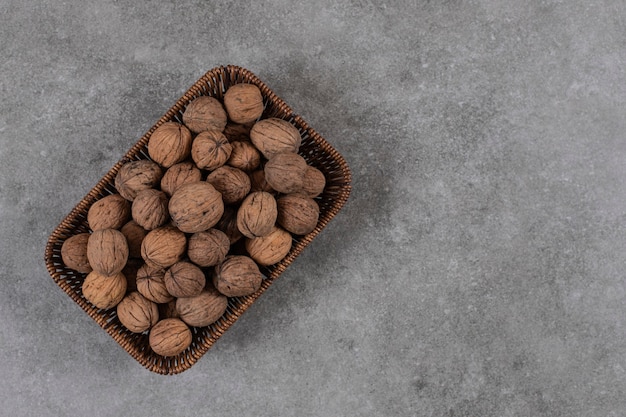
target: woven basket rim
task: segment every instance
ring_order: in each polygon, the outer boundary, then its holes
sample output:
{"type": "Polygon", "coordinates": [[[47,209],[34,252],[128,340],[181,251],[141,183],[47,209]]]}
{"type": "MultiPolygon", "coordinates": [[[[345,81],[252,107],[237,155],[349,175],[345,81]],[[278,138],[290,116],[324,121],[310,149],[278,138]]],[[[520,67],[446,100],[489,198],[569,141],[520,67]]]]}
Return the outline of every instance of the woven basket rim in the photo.
{"type": "Polygon", "coordinates": [[[190,368],[241,316],[271,285],[340,211],[347,201],[351,191],[351,172],[345,159],[317,132],[300,116],[294,113],[292,109],[252,72],[242,67],[234,65],[214,67],[200,77],[123,156],[72,209],[52,232],[46,245],[44,257],[47,269],[54,282],[134,358],[143,366],[153,372],[161,374],[177,374],[190,368]],[[211,326],[214,336],[201,341],[197,347],[189,349],[178,357],[168,358],[155,362],[153,357],[146,356],[146,347],[133,344],[126,335],[115,327],[114,313],[98,310],[75,291],[66,279],[68,272],[58,260],[59,246],[77,229],[77,225],[86,224],[86,214],[90,206],[102,196],[111,192],[111,188],[116,175],[122,165],[132,160],[148,158],[144,150],[152,133],[162,124],[175,118],[191,100],[199,95],[207,95],[206,86],[218,87],[217,94],[225,92],[226,83],[231,84],[238,82],[248,82],[258,86],[266,102],[271,105],[277,116],[291,122],[312,140],[318,151],[339,168],[333,175],[333,180],[330,185],[337,197],[327,201],[331,206],[320,219],[315,229],[295,243],[287,257],[274,266],[257,292],[249,296],[237,298],[233,303],[232,311],[224,321],[211,326]]]}

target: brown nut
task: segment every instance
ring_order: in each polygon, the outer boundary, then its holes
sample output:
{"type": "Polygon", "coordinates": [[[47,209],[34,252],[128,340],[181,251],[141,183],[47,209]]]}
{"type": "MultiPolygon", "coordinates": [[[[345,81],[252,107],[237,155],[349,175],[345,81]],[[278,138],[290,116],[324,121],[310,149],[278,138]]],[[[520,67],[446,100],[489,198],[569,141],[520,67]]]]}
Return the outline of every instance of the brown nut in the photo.
{"type": "Polygon", "coordinates": [[[202,270],[197,266],[189,262],[184,261],[180,261],[170,267],[165,273],[164,280],[167,290],[173,297],[191,297],[199,294],[203,289],[206,283],[206,279],[202,270]]]}
{"type": "Polygon", "coordinates": [[[191,151],[191,156],[198,168],[212,171],[225,164],[231,155],[232,147],[227,138],[220,131],[206,131],[198,134],[194,140],[191,151]]]}
{"type": "Polygon", "coordinates": [[[73,235],[64,241],[61,248],[61,255],[63,263],[69,268],[81,273],[88,273],[92,271],[87,255],[87,246],[90,235],[89,233],[79,233],[81,234],[73,235]]]}
{"type": "Polygon", "coordinates": [[[117,306],[117,316],[124,327],[134,333],[141,333],[149,329],[157,323],[159,319],[159,314],[157,304],[147,299],[138,292],[131,292],[123,298],[117,306]]]}
{"type": "Polygon", "coordinates": [[[147,264],[159,268],[166,268],[178,262],[182,257],[186,250],[186,237],[183,232],[172,226],[163,226],[149,232],[144,239],[141,246],[141,255],[147,264]]]}
{"type": "Polygon", "coordinates": [[[301,191],[303,187],[304,177],[307,170],[308,166],[304,158],[297,154],[293,153],[278,153],[265,164],[264,170],[265,174],[265,179],[270,186],[278,192],[287,194],[301,191]]]}
{"type": "Polygon", "coordinates": [[[229,87],[224,96],[224,106],[231,120],[237,123],[245,124],[253,122],[260,118],[264,110],[263,99],[261,92],[258,87],[252,84],[247,84],[243,83],[233,85],[229,87]]]}
{"type": "Polygon", "coordinates": [[[213,186],[220,193],[225,204],[232,204],[241,201],[246,197],[250,190],[250,179],[246,173],[239,169],[228,166],[222,166],[209,174],[206,181],[213,186]]]}
{"type": "Polygon", "coordinates": [[[103,309],[109,309],[116,306],[123,298],[126,292],[127,286],[126,279],[122,273],[118,273],[108,276],[103,275],[95,271],[91,271],[87,276],[83,282],[82,287],[82,292],[85,298],[92,304],[98,308],[103,309]]]}
{"type": "Polygon", "coordinates": [[[109,276],[117,274],[121,272],[127,262],[129,253],[128,246],[125,236],[119,231],[114,229],[101,229],[93,232],[89,238],[87,245],[87,256],[92,269],[102,275],[109,276]]]}
{"type": "Polygon", "coordinates": [[[168,168],[175,164],[183,161],[188,158],[191,150],[192,136],[188,128],[181,124],[176,122],[166,122],[157,128],[150,137],[148,144],[148,153],[150,158],[162,166],[168,168]]]}
{"type": "Polygon", "coordinates": [[[279,227],[275,227],[268,235],[251,239],[246,239],[245,244],[246,249],[252,259],[254,259],[260,265],[266,266],[275,264],[287,256],[292,246],[292,237],[290,233],[279,227]]]}
{"type": "Polygon", "coordinates": [[[161,180],[161,190],[166,193],[169,197],[181,186],[188,183],[201,181],[201,172],[192,162],[186,161],[188,162],[182,162],[171,166],[164,174],[161,180]]]}
{"type": "Polygon", "coordinates": [[[278,193],[269,185],[265,179],[265,173],[263,169],[259,169],[254,171],[250,174],[251,188],[251,192],[264,191],[274,195],[278,193]]]}
{"type": "Polygon", "coordinates": [[[250,141],[249,133],[253,124],[246,124],[246,125],[228,122],[224,130],[224,134],[231,143],[238,141],[250,141]]]}
{"type": "Polygon", "coordinates": [[[87,218],[89,226],[92,230],[107,229],[118,229],[130,219],[130,205],[128,201],[119,194],[113,194],[104,197],[94,202],[88,211],[87,218]]]}
{"type": "Polygon", "coordinates": [[[216,266],[213,278],[213,285],[218,291],[228,297],[234,297],[250,295],[255,292],[260,288],[262,281],[262,275],[256,263],[250,257],[241,255],[232,255],[227,257],[224,261],[216,266]]]}
{"type": "Polygon", "coordinates": [[[227,164],[233,167],[240,169],[245,172],[250,172],[259,167],[261,159],[261,155],[254,145],[249,142],[238,141],[231,143],[232,151],[228,160],[227,164]]]}
{"type": "Polygon", "coordinates": [[[314,167],[308,166],[306,170],[303,178],[303,182],[302,191],[310,197],[314,198],[320,195],[324,190],[326,184],[326,180],[324,175],[321,171],[314,167]]]}
{"type": "Polygon", "coordinates": [[[183,114],[183,122],[192,132],[197,133],[204,131],[216,130],[222,132],[227,124],[227,115],[221,103],[215,98],[207,96],[199,96],[188,104],[183,114]]]}
{"type": "Polygon", "coordinates": [[[237,227],[243,235],[249,238],[259,237],[269,234],[272,230],[277,219],[277,204],[275,198],[270,194],[266,192],[255,192],[248,195],[244,200],[238,210],[237,215],[237,227]]]}
{"type": "Polygon", "coordinates": [[[226,256],[230,248],[230,242],[228,236],[223,232],[213,228],[206,231],[196,233],[189,237],[187,254],[190,260],[197,265],[203,267],[207,267],[216,265],[222,261],[226,256]]]}
{"type": "Polygon", "coordinates": [[[220,219],[224,211],[224,204],[221,193],[211,184],[203,181],[183,185],[175,191],[169,203],[169,211],[174,224],[177,228],[186,233],[194,233],[206,230],[214,226],[220,219]]]}
{"type": "Polygon", "coordinates": [[[156,303],[166,303],[171,301],[175,298],[168,292],[164,282],[165,270],[160,268],[144,264],[137,272],[136,284],[138,292],[148,299],[156,303]]]}
{"type": "Polygon", "coordinates": [[[180,319],[190,326],[200,327],[207,326],[215,322],[223,315],[226,310],[228,305],[228,298],[212,288],[209,289],[203,290],[198,296],[179,298],[176,301],[176,309],[179,315],[180,319]]]}
{"type": "Polygon", "coordinates": [[[176,356],[188,348],[192,341],[192,334],[188,326],[182,320],[175,318],[162,319],[154,325],[150,331],[149,336],[149,345],[156,354],[163,356],[176,356]]]}
{"type": "Polygon", "coordinates": [[[235,243],[243,237],[237,226],[237,209],[231,206],[226,206],[223,215],[215,226],[215,228],[225,233],[229,240],[231,245],[235,243]]]}
{"type": "Polygon", "coordinates": [[[313,231],[317,225],[320,211],[316,201],[304,194],[289,194],[278,198],[277,203],[278,212],[277,221],[283,228],[292,233],[298,235],[305,235],[313,231]]]}
{"type": "Polygon", "coordinates": [[[155,162],[148,160],[139,160],[129,162],[123,165],[118,172],[115,178],[115,187],[121,196],[130,201],[133,201],[137,193],[142,190],[155,187],[160,182],[162,175],[161,167],[155,162]]]}
{"type": "Polygon", "coordinates": [[[250,138],[252,142],[257,148],[267,159],[271,159],[276,153],[286,152],[297,153],[301,144],[301,137],[297,128],[290,123],[284,120],[276,118],[269,118],[258,121],[254,124],[250,132],[250,138]]]}
{"type": "Polygon", "coordinates": [[[120,229],[121,233],[125,236],[128,244],[129,250],[129,258],[141,258],[141,245],[143,240],[148,232],[142,227],[133,220],[132,220],[127,223],[120,229]]]}
{"type": "Polygon", "coordinates": [[[169,219],[168,205],[169,201],[168,197],[164,192],[154,189],[147,189],[138,192],[132,204],[132,217],[135,222],[146,230],[150,231],[165,224],[169,219]]]}

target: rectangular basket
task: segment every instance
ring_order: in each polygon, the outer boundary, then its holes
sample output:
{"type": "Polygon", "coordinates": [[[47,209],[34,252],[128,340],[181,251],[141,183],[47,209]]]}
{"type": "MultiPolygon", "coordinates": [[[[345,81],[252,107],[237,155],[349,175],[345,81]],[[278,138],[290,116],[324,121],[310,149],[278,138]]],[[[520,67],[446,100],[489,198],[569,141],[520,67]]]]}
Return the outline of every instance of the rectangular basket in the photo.
{"type": "Polygon", "coordinates": [[[244,68],[230,65],[215,68],[209,71],[188,89],[183,95],[128,151],[70,212],[52,233],[45,248],[45,260],[47,268],[54,282],[131,355],[143,366],[151,371],[162,374],[176,374],[189,369],[284,271],[340,210],[348,199],[351,188],[351,173],[343,157],[255,75],[244,68]],[[203,328],[192,327],[193,340],[189,348],[175,357],[163,357],[154,353],[149,346],[147,333],[136,334],[126,330],[117,317],[115,308],[107,310],[97,309],[83,297],[81,287],[86,274],[82,274],[65,267],[61,257],[61,248],[64,241],[75,234],[89,232],[86,214],[93,203],[104,196],[115,193],[114,182],[115,176],[122,165],[132,160],[148,159],[147,144],[152,133],[162,124],[169,121],[182,122],[182,115],[187,105],[195,98],[202,95],[212,96],[220,100],[229,86],[238,83],[250,83],[259,87],[264,99],[265,108],[262,118],[275,117],[287,120],[299,129],[303,141],[299,152],[310,164],[323,172],[326,178],[325,191],[316,199],[320,208],[319,221],[314,231],[305,236],[295,236],[291,251],[281,262],[261,269],[264,279],[260,289],[250,296],[230,298],[226,313],[214,324],[203,328]]]}

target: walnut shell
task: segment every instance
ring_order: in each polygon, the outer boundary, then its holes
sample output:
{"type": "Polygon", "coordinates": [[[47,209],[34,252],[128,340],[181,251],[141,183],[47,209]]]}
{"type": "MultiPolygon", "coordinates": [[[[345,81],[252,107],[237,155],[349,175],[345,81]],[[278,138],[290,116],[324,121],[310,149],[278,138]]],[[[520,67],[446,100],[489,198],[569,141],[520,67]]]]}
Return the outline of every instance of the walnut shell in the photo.
{"type": "Polygon", "coordinates": [[[259,167],[261,160],[261,155],[254,145],[249,142],[244,142],[239,141],[231,143],[232,151],[227,162],[228,165],[240,169],[245,172],[249,172],[259,167]]]}
{"type": "Polygon", "coordinates": [[[214,226],[220,219],[224,211],[224,204],[221,193],[211,184],[203,181],[185,184],[175,191],[169,203],[169,211],[174,224],[182,231],[186,233],[194,233],[206,230],[214,226]]]}
{"type": "Polygon", "coordinates": [[[144,264],[137,272],[136,284],[138,292],[148,299],[156,303],[166,303],[174,300],[174,297],[168,292],[164,282],[165,270],[161,268],[144,264]]]}
{"type": "Polygon", "coordinates": [[[277,204],[275,199],[271,194],[264,192],[255,192],[248,195],[242,203],[237,212],[237,227],[244,236],[251,238],[267,235],[271,232],[277,219],[277,204]]]}
{"type": "Polygon", "coordinates": [[[292,233],[298,235],[305,235],[313,231],[317,225],[319,217],[320,211],[319,207],[316,201],[304,194],[289,194],[278,198],[277,203],[278,212],[277,221],[283,228],[292,233]]]}
{"type": "Polygon", "coordinates": [[[303,182],[302,191],[310,197],[314,198],[320,195],[324,190],[326,184],[326,180],[324,174],[318,169],[309,165],[306,170],[303,178],[303,182]]]}
{"type": "Polygon", "coordinates": [[[222,196],[223,202],[226,204],[232,204],[241,201],[246,197],[250,190],[250,179],[246,173],[239,169],[228,166],[222,166],[209,174],[207,178],[206,182],[214,186],[214,187],[222,196]]]}
{"type": "Polygon", "coordinates": [[[206,283],[206,279],[202,270],[197,266],[189,262],[184,261],[180,261],[169,268],[166,272],[164,277],[164,281],[167,289],[170,294],[175,297],[189,297],[197,295],[203,290],[206,283]]]}
{"type": "Polygon", "coordinates": [[[190,260],[197,265],[204,267],[214,266],[221,262],[226,256],[230,248],[230,241],[228,237],[224,232],[213,228],[206,231],[196,233],[189,237],[187,254],[190,260]]]}
{"type": "Polygon", "coordinates": [[[123,298],[126,292],[127,286],[126,279],[122,273],[118,273],[108,276],[102,275],[96,271],[92,271],[87,276],[83,282],[82,287],[82,292],[85,298],[92,304],[98,308],[103,309],[109,309],[116,306],[123,298]]]}
{"type": "Polygon", "coordinates": [[[157,304],[147,299],[138,292],[131,292],[123,298],[117,306],[117,316],[124,327],[134,333],[141,333],[149,329],[157,323],[159,319],[159,314],[157,304]]]}
{"type": "Polygon", "coordinates": [[[224,261],[216,266],[213,278],[214,287],[221,293],[228,297],[233,297],[244,296],[252,294],[260,288],[262,281],[262,275],[256,263],[250,257],[241,255],[232,255],[227,257],[224,261]]]}
{"type": "Polygon", "coordinates": [[[133,220],[132,220],[127,223],[120,229],[121,233],[125,236],[128,244],[129,250],[129,258],[141,258],[141,245],[143,240],[148,232],[142,227],[133,220]]]}
{"type": "Polygon", "coordinates": [[[265,177],[265,173],[263,169],[259,169],[250,173],[251,188],[251,192],[263,191],[269,193],[273,195],[278,193],[266,182],[265,177]]]}
{"type": "Polygon", "coordinates": [[[230,119],[234,122],[244,124],[253,122],[260,118],[264,110],[263,99],[261,92],[258,87],[252,84],[247,84],[243,83],[233,85],[229,87],[224,96],[224,106],[230,119]]]}
{"type": "Polygon", "coordinates": [[[266,266],[275,264],[287,256],[292,246],[292,237],[290,233],[279,227],[275,227],[268,235],[251,239],[246,239],[245,244],[246,249],[252,259],[254,259],[260,265],[266,266]]]}
{"type": "Polygon", "coordinates": [[[160,268],[166,268],[178,262],[182,257],[186,250],[186,237],[183,232],[172,226],[163,226],[149,232],[144,239],[141,246],[141,255],[147,264],[160,268]]]}
{"type": "Polygon", "coordinates": [[[276,118],[269,118],[258,121],[254,124],[250,132],[250,138],[252,142],[257,148],[267,159],[271,159],[276,153],[287,152],[297,153],[301,144],[301,137],[297,128],[290,123],[284,120],[276,118]]]}
{"type": "Polygon", "coordinates": [[[163,356],[174,356],[179,354],[189,347],[192,341],[192,334],[190,329],[182,320],[175,318],[162,319],[154,325],[150,331],[149,336],[149,345],[156,354],[163,356]]]}
{"type": "Polygon", "coordinates": [[[293,153],[278,153],[265,164],[264,170],[265,174],[265,179],[270,186],[278,192],[287,194],[301,191],[303,187],[304,177],[307,170],[308,166],[304,158],[297,154],[293,153]]]}
{"type": "Polygon", "coordinates": [[[121,196],[130,201],[133,201],[137,193],[142,190],[155,187],[160,182],[162,175],[161,167],[155,162],[148,160],[139,160],[129,162],[123,165],[118,172],[115,178],[115,187],[121,196]]]}
{"type": "Polygon", "coordinates": [[[191,156],[198,168],[212,171],[225,164],[231,155],[232,147],[227,138],[220,131],[206,131],[198,134],[194,140],[191,151],[191,156]]]}
{"type": "Polygon", "coordinates": [[[93,232],[89,238],[87,246],[87,256],[92,269],[102,275],[109,276],[117,274],[123,269],[128,259],[129,251],[127,242],[125,237],[120,231],[113,229],[101,229],[93,232]]]}
{"type": "Polygon", "coordinates": [[[169,201],[168,197],[164,192],[154,189],[148,189],[138,192],[132,204],[132,217],[138,225],[149,231],[161,226],[165,224],[169,219],[168,205],[169,201]]]}
{"type": "Polygon", "coordinates": [[[228,305],[228,298],[212,288],[200,292],[199,296],[179,298],[176,301],[176,309],[179,315],[180,319],[190,326],[201,327],[210,325],[219,319],[225,312],[228,305]]]}
{"type": "Polygon", "coordinates": [[[166,122],[157,128],[150,137],[148,144],[148,153],[150,158],[162,166],[168,168],[175,164],[183,161],[188,158],[191,150],[192,140],[192,135],[188,128],[181,124],[176,122],[166,122]]]}
{"type": "Polygon", "coordinates": [[[215,226],[215,228],[225,233],[229,240],[231,245],[233,244],[243,237],[237,226],[237,209],[231,206],[225,206],[224,213],[218,222],[215,226]]]}
{"type": "Polygon", "coordinates": [[[196,167],[194,163],[189,161],[187,162],[182,162],[171,166],[164,174],[161,180],[161,190],[166,193],[169,197],[181,186],[188,183],[201,181],[201,171],[196,167]]]}
{"type": "Polygon", "coordinates": [[[104,197],[94,202],[88,211],[87,218],[89,226],[92,230],[107,229],[118,229],[130,219],[130,204],[125,198],[118,194],[113,194],[104,197]]]}
{"type": "Polygon", "coordinates": [[[89,233],[80,233],[70,237],[63,242],[61,249],[61,255],[63,263],[69,268],[81,273],[88,273],[92,271],[87,255],[87,246],[90,235],[89,233]]]}
{"type": "Polygon", "coordinates": [[[121,272],[125,276],[127,283],[127,292],[137,291],[137,285],[136,283],[138,270],[144,265],[143,259],[130,258],[124,267],[121,272]]]}
{"type": "Polygon", "coordinates": [[[253,124],[240,124],[228,122],[223,132],[227,139],[232,143],[236,141],[250,141],[250,137],[249,135],[253,124]]]}
{"type": "Polygon", "coordinates": [[[183,122],[192,132],[197,133],[214,130],[222,132],[227,124],[227,115],[221,103],[215,98],[207,96],[200,96],[189,103],[186,108],[183,114],[183,122]]]}

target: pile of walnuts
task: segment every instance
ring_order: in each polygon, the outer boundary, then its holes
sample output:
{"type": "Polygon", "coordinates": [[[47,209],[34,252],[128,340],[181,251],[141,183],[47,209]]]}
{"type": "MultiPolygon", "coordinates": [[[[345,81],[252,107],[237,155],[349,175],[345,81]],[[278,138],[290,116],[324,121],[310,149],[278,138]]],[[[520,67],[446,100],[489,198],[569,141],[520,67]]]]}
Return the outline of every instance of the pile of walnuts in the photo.
{"type": "Polygon", "coordinates": [[[326,182],[322,172],[308,164],[298,153],[301,142],[300,132],[289,122],[276,118],[261,119],[264,108],[261,91],[253,84],[235,84],[226,91],[223,102],[208,96],[200,96],[189,103],[182,116],[183,123],[169,122],[162,124],[151,135],[147,148],[149,159],[128,162],[120,168],[115,179],[116,194],[108,195],[93,203],[88,212],[87,219],[91,232],[78,234],[67,239],[62,246],[62,259],[66,266],[86,275],[82,287],[83,296],[98,309],[116,309],[119,320],[129,331],[137,333],[149,332],[149,344],[155,353],[164,356],[175,356],[190,346],[192,338],[190,326],[201,327],[214,323],[226,312],[229,297],[238,297],[254,294],[260,288],[263,278],[259,267],[276,264],[289,253],[294,235],[304,235],[313,231],[318,223],[319,207],[314,198],[323,192],[326,182]]]}

